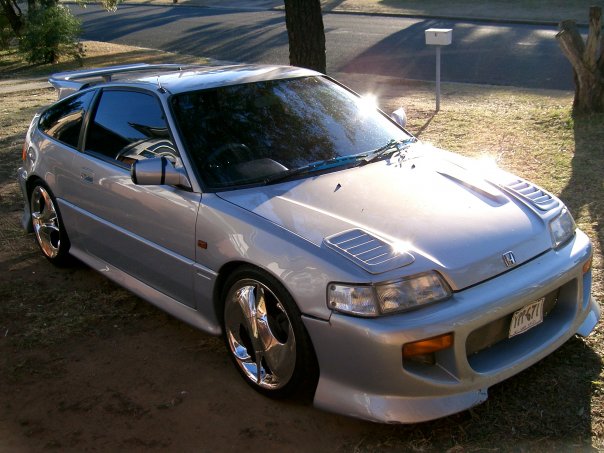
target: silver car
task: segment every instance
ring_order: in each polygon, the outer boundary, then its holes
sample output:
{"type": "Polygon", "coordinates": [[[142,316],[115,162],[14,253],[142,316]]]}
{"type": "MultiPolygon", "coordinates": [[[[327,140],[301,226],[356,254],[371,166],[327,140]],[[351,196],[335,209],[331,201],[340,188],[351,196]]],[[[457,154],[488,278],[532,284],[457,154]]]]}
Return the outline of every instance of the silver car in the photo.
{"type": "Polygon", "coordinates": [[[374,421],[405,423],[425,421],[461,411],[487,400],[487,389],[544,358],[575,334],[587,336],[600,318],[599,306],[591,295],[592,245],[559,199],[528,181],[493,167],[421,143],[394,120],[336,81],[312,71],[293,67],[239,65],[216,67],[164,65],[131,65],[58,74],[50,78],[62,98],[35,116],[27,133],[18,179],[26,200],[23,226],[33,232],[44,255],[53,263],[64,264],[73,256],[158,307],[210,334],[223,336],[227,350],[244,380],[262,394],[279,397],[296,393],[311,395],[319,408],[374,421]]]}

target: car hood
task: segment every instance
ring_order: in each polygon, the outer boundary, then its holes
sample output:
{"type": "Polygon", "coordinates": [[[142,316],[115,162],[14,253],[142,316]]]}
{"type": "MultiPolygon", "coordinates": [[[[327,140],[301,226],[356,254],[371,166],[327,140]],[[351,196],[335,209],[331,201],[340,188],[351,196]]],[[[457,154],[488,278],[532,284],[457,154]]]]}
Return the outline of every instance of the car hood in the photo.
{"type": "MultiPolygon", "coordinates": [[[[220,197],[283,227],[320,247],[331,248],[358,263],[357,259],[337,245],[338,240],[358,233],[377,240],[377,244],[390,244],[393,250],[403,252],[398,258],[389,260],[371,274],[380,274],[396,270],[403,275],[434,269],[444,275],[454,289],[460,289],[490,278],[551,248],[551,241],[547,228],[548,212],[507,187],[509,181],[486,180],[478,171],[469,171],[464,163],[471,162],[453,154],[416,144],[402,160],[397,157],[363,166],[278,184],[220,193],[220,197]],[[513,264],[502,256],[509,252],[513,253],[513,264]]],[[[514,179],[511,174],[496,172],[498,179],[514,179]]],[[[547,193],[554,207],[560,203],[547,193]]]]}

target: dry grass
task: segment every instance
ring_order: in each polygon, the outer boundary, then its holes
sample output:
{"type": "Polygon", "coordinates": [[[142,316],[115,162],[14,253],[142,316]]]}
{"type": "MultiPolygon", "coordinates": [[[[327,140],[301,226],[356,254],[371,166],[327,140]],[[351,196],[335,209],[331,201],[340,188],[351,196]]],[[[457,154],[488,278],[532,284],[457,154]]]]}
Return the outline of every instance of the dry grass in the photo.
{"type": "MultiPolygon", "coordinates": [[[[442,111],[434,115],[433,88],[430,84],[375,78],[370,84],[365,76],[347,76],[341,77],[359,92],[377,92],[387,112],[405,104],[410,118],[409,128],[424,140],[465,154],[493,156],[500,165],[538,183],[562,197],[571,207],[579,224],[591,237],[596,250],[594,258],[594,295],[599,301],[604,299],[604,264],[602,259],[604,198],[602,171],[604,167],[604,115],[575,120],[570,116],[571,93],[451,84],[443,85],[442,111]]],[[[573,338],[558,351],[527,371],[490,389],[490,400],[472,410],[437,421],[410,426],[363,425],[358,437],[347,437],[340,449],[344,451],[447,451],[451,452],[496,451],[559,451],[604,449],[604,379],[602,369],[604,331],[601,326],[587,339],[573,338]]],[[[24,348],[43,353],[46,344],[75,340],[91,332],[110,337],[115,328],[130,325],[137,316],[159,317],[163,316],[87,269],[57,270],[46,264],[32,244],[32,238],[22,235],[18,226],[21,204],[18,188],[14,181],[23,135],[34,111],[55,97],[49,89],[0,96],[0,301],[0,366],[16,380],[24,373],[42,380],[48,368],[38,368],[19,355],[24,348]]],[[[119,54],[90,56],[96,64],[123,62],[123,58],[152,57],[147,51],[122,49],[119,54]]],[[[31,74],[30,69],[18,66],[22,74],[31,74]]],[[[43,68],[36,68],[32,73],[41,74],[43,68]]]]}
{"type": "MultiPolygon", "coordinates": [[[[0,78],[12,78],[21,76],[30,77],[46,77],[52,73],[84,67],[100,67],[104,66],[143,62],[158,63],[171,62],[175,61],[175,54],[151,49],[108,43],[92,41],[83,41],[84,56],[81,62],[71,60],[61,61],[57,64],[45,64],[32,66],[20,58],[16,50],[14,49],[0,51],[0,78]]],[[[177,55],[178,63],[197,63],[201,64],[208,63],[207,59],[185,55],[177,55]]]]}

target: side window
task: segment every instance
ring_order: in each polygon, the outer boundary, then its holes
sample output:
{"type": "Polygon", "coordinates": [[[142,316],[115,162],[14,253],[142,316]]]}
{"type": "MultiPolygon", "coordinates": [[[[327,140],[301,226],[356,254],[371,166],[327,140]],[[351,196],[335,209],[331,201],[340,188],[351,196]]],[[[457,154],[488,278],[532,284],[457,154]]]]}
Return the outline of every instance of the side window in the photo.
{"type": "Polygon", "coordinates": [[[178,155],[171,140],[166,121],[158,99],[149,94],[120,90],[103,90],[96,111],[89,124],[86,142],[86,151],[107,158],[115,160],[122,165],[129,166],[136,160],[164,156],[175,159],[178,155]]]}
{"type": "Polygon", "coordinates": [[[89,91],[69,98],[56,104],[45,111],[41,116],[39,123],[39,127],[44,133],[61,142],[77,149],[81,127],[85,113],[88,109],[95,93],[94,91],[89,91]]]}

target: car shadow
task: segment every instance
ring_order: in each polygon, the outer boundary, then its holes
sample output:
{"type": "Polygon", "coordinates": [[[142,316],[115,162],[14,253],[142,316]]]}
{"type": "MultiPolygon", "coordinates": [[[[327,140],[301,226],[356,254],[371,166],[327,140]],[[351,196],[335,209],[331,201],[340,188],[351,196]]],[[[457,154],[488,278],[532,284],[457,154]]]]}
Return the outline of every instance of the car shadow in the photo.
{"type": "Polygon", "coordinates": [[[604,249],[604,231],[602,227],[604,220],[604,190],[602,172],[604,168],[604,153],[602,147],[604,140],[604,114],[585,116],[578,116],[574,118],[575,151],[572,161],[572,172],[570,180],[560,194],[560,198],[568,205],[576,220],[589,216],[590,228],[594,232],[591,236],[593,241],[597,241],[596,247],[598,247],[601,254],[604,249]]]}

